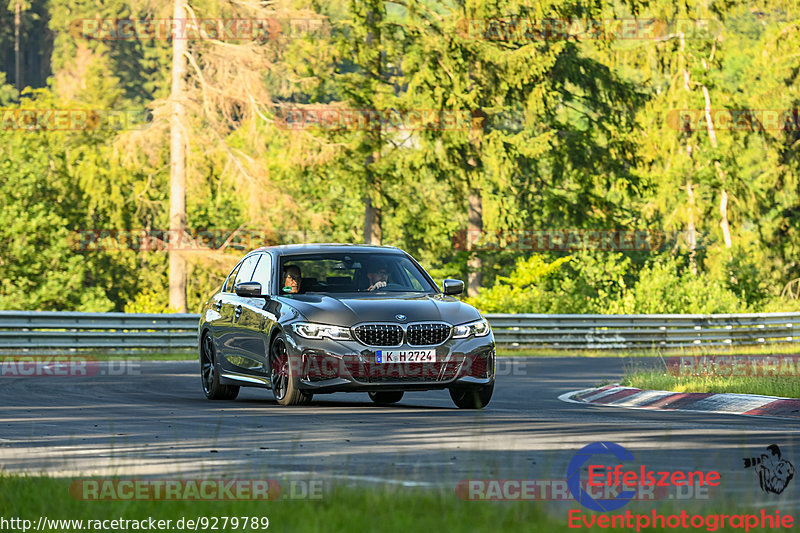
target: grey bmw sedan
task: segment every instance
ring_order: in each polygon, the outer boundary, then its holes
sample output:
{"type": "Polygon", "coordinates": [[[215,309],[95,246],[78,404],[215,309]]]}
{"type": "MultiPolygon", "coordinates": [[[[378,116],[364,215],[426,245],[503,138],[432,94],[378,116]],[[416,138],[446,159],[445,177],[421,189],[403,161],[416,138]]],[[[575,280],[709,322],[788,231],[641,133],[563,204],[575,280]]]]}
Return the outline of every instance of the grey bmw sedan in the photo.
{"type": "Polygon", "coordinates": [[[205,396],[212,400],[235,399],[242,385],[271,389],[279,405],[307,404],[315,394],[339,392],[365,392],[379,405],[399,402],[406,391],[447,389],[456,406],[463,408],[484,408],[490,401],[494,387],[495,341],[489,324],[475,308],[453,297],[463,291],[464,282],[445,278],[441,291],[426,271],[408,254],[395,247],[340,244],[269,246],[249,252],[230,272],[222,286],[202,307],[198,333],[201,380],[205,396]]]}

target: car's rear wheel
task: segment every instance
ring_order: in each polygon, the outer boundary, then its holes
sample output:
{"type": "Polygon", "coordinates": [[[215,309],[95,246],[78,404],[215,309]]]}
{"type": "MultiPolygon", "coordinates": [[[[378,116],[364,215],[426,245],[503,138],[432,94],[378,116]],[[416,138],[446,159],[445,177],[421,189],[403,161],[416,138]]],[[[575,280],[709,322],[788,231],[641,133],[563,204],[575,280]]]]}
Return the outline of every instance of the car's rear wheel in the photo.
{"type": "Polygon", "coordinates": [[[450,395],[456,406],[463,409],[483,409],[490,401],[493,393],[494,383],[492,383],[475,389],[467,389],[453,388],[449,389],[450,395]]]}
{"type": "Polygon", "coordinates": [[[391,404],[399,402],[402,398],[404,394],[404,391],[381,391],[377,392],[370,392],[368,393],[371,400],[377,404],[391,404]]]}
{"type": "Polygon", "coordinates": [[[298,362],[288,354],[285,335],[281,333],[274,338],[270,347],[270,382],[275,399],[281,405],[296,405],[311,402],[312,395],[299,390],[300,375],[298,362]]]}
{"type": "Polygon", "coordinates": [[[200,352],[201,379],[205,396],[211,400],[234,400],[238,395],[240,387],[231,385],[224,385],[220,383],[215,349],[210,333],[205,333],[202,338],[200,352]]]}

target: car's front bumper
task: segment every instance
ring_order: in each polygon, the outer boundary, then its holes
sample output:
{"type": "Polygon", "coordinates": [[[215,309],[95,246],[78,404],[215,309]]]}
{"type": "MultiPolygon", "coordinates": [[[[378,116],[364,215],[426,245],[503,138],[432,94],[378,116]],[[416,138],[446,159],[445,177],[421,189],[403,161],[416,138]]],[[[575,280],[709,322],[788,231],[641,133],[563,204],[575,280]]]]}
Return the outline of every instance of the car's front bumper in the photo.
{"type": "Polygon", "coordinates": [[[291,335],[287,336],[290,359],[296,361],[301,378],[300,389],[316,393],[338,392],[402,390],[406,391],[454,388],[475,388],[491,384],[494,380],[495,366],[495,345],[493,334],[481,337],[470,337],[466,339],[451,339],[439,346],[423,347],[403,345],[391,349],[404,350],[435,349],[436,363],[376,363],[376,351],[384,348],[367,346],[356,341],[310,340],[291,335]]]}

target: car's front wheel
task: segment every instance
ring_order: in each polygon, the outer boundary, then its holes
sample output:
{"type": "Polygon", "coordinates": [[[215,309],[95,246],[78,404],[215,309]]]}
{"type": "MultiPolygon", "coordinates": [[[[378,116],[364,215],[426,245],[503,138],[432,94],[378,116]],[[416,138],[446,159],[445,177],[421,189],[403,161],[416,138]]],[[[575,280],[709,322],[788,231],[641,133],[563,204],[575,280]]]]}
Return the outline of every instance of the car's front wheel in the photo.
{"type": "Polygon", "coordinates": [[[274,338],[270,347],[270,382],[274,397],[280,405],[296,405],[310,402],[312,395],[299,390],[300,375],[298,362],[288,354],[285,335],[281,333],[274,338]]]}
{"type": "Polygon", "coordinates": [[[456,406],[463,409],[483,409],[490,401],[493,393],[494,383],[473,389],[467,389],[453,388],[449,389],[450,395],[456,406]]]}
{"type": "Polygon", "coordinates": [[[372,401],[377,404],[391,404],[399,402],[402,398],[404,394],[404,391],[381,391],[377,392],[368,392],[369,396],[372,401]]]}
{"type": "Polygon", "coordinates": [[[216,357],[216,353],[211,335],[206,332],[203,336],[200,348],[201,379],[204,393],[207,398],[211,400],[234,400],[238,395],[240,387],[231,385],[224,385],[220,383],[216,357]]]}

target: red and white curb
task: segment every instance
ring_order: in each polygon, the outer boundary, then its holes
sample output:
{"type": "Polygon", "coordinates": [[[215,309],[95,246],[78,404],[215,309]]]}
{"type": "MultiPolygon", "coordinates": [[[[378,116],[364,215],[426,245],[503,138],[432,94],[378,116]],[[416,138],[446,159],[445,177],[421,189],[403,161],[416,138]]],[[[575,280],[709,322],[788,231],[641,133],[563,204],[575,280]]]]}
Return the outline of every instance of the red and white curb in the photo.
{"type": "Polygon", "coordinates": [[[559,400],[572,403],[584,403],[638,409],[667,410],[749,415],[788,418],[800,418],[800,399],[796,399],[757,395],[724,393],[688,393],[664,391],[645,390],[613,384],[602,387],[569,392],[559,396],[559,400]]]}

